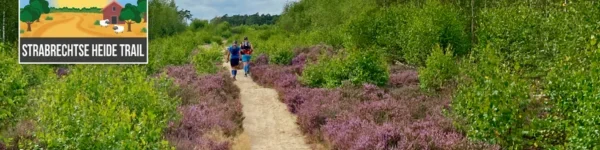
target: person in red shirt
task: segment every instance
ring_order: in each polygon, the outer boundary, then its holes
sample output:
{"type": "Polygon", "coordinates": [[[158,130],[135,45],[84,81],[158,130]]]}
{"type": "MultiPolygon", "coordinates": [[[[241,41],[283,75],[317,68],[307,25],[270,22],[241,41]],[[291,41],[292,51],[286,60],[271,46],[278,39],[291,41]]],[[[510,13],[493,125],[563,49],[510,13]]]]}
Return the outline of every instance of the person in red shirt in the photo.
{"type": "Polygon", "coordinates": [[[250,72],[250,64],[249,64],[251,57],[251,53],[253,52],[253,48],[249,41],[248,42],[248,37],[245,37],[243,43],[242,41],[240,48],[241,46],[242,52],[241,50],[243,66],[245,73],[246,78],[247,76],[250,72]]]}

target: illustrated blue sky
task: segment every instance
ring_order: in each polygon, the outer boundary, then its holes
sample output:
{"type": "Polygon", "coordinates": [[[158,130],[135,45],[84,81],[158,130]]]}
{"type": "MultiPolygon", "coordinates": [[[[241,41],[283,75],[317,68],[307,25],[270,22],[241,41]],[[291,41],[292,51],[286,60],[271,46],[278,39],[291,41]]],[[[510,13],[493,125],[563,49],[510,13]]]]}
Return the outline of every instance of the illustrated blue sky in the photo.
{"type": "Polygon", "coordinates": [[[297,1],[299,0],[175,0],[176,5],[191,12],[194,18],[197,18],[209,20],[217,16],[221,16],[226,14],[230,15],[241,14],[254,14],[258,12],[260,14],[280,14],[283,10],[285,4],[289,2],[297,1]]]}
{"type": "MultiPolygon", "coordinates": [[[[130,3],[136,5],[137,5],[137,0],[118,0],[116,1],[120,3],[120,4],[124,6],[125,5],[128,3],[130,3]]],[[[29,0],[19,0],[20,2],[20,8],[24,8],[29,2],[29,0]]],[[[53,5],[53,1],[55,0],[48,0],[48,1],[50,5],[50,7],[54,7],[53,5]]]]}

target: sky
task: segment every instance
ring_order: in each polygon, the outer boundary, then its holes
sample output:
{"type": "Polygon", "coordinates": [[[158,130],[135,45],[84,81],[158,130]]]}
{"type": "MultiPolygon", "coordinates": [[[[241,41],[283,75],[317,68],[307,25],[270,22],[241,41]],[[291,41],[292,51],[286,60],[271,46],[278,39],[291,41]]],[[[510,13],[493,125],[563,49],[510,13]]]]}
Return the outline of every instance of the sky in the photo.
{"type": "MultiPolygon", "coordinates": [[[[64,1],[68,3],[68,1],[72,1],[78,3],[82,3],[82,1],[93,1],[93,3],[99,3],[100,7],[103,7],[107,5],[109,1],[113,1],[111,0],[48,0],[49,4],[50,2],[50,7],[56,7],[56,3],[59,1],[64,1]]],[[[137,0],[117,0],[120,4],[124,6],[125,4],[130,3],[136,5],[137,5],[137,0]]],[[[19,0],[20,2],[20,8],[22,8],[28,4],[29,2],[29,0],[19,0]]]]}
{"type": "MultiPolygon", "coordinates": [[[[232,15],[239,14],[254,14],[258,12],[260,14],[280,14],[283,10],[285,4],[289,2],[297,1],[299,0],[175,0],[176,5],[180,7],[178,8],[189,10],[192,14],[194,18],[197,18],[209,20],[217,16],[222,16],[226,14],[232,15]]],[[[80,2],[85,0],[49,0],[50,4],[50,7],[56,7],[54,4],[58,1],[75,1],[80,2]]],[[[129,3],[136,4],[137,0],[116,0],[123,5],[129,3]]],[[[20,0],[20,8],[22,8],[28,4],[29,0],[20,0]]],[[[106,2],[111,0],[86,0],[87,1],[98,1],[103,3],[102,1],[106,2]]]]}
{"type": "Polygon", "coordinates": [[[230,15],[241,14],[254,14],[258,12],[260,14],[281,14],[286,3],[288,2],[299,1],[297,0],[175,0],[176,5],[183,9],[189,10],[194,18],[209,20],[217,16],[222,16],[226,14],[230,15]]]}

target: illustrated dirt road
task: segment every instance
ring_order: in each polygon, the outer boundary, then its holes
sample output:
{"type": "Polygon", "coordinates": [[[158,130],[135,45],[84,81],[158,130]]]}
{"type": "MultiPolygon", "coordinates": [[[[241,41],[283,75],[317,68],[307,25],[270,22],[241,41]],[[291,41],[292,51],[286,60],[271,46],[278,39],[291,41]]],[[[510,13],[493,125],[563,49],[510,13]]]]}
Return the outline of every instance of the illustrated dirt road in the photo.
{"type": "MultiPolygon", "coordinates": [[[[257,84],[249,77],[244,77],[244,70],[238,70],[237,81],[234,82],[240,89],[241,102],[243,106],[242,110],[245,117],[243,124],[244,131],[233,144],[233,149],[270,150],[301,150],[310,149],[310,145],[306,144],[304,136],[300,131],[296,123],[296,117],[288,111],[286,105],[279,101],[277,92],[273,89],[261,87],[257,84]]],[[[229,62],[222,65],[230,70],[229,62]]]]}
{"type": "MultiPolygon", "coordinates": [[[[30,26],[32,31],[28,31],[21,34],[22,37],[93,37],[146,37],[147,34],[144,31],[146,27],[147,23],[131,23],[131,33],[128,29],[130,27],[126,24],[119,24],[126,28],[124,32],[116,34],[112,27],[115,25],[103,27],[99,25],[94,25],[95,21],[99,20],[103,17],[102,14],[96,13],[51,13],[49,14],[43,14],[44,17],[53,18],[49,20],[41,19],[41,22],[35,22],[30,26]]],[[[19,27],[23,30],[27,29],[27,23],[21,22],[19,27]]]]}
{"type": "Polygon", "coordinates": [[[78,25],[82,23],[83,19],[81,16],[73,16],[68,19],[55,22],[46,25],[42,27],[37,31],[34,34],[34,36],[39,37],[76,37],[73,35],[76,35],[82,37],[97,37],[102,35],[100,35],[84,31],[78,25]],[[68,29],[69,33],[64,31],[68,29]]]}

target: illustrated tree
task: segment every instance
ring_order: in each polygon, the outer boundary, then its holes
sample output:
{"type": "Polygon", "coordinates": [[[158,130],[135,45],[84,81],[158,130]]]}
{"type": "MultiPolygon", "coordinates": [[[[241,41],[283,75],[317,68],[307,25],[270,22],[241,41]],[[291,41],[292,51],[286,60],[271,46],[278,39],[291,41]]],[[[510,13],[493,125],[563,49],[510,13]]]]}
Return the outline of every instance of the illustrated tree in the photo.
{"type": "Polygon", "coordinates": [[[23,22],[27,23],[27,31],[30,32],[31,30],[31,24],[36,20],[40,18],[42,12],[38,10],[38,9],[31,5],[26,5],[21,12],[20,19],[23,22]]]}
{"type": "MultiPolygon", "coordinates": [[[[30,0],[29,3],[32,7],[33,6],[41,12],[41,14],[48,14],[50,12],[49,3],[47,0],[30,0]]],[[[39,19],[38,17],[37,22],[40,22],[40,18],[39,19]]]]}
{"type": "Polygon", "coordinates": [[[137,6],[140,13],[143,13],[143,16],[144,22],[147,22],[147,0],[137,0],[137,6]]]}
{"type": "Polygon", "coordinates": [[[135,22],[136,23],[140,23],[142,19],[140,14],[141,14],[137,7],[138,6],[133,5],[128,3],[121,11],[119,18],[119,20],[124,21],[128,24],[128,32],[131,32],[131,24],[135,22]]]}

